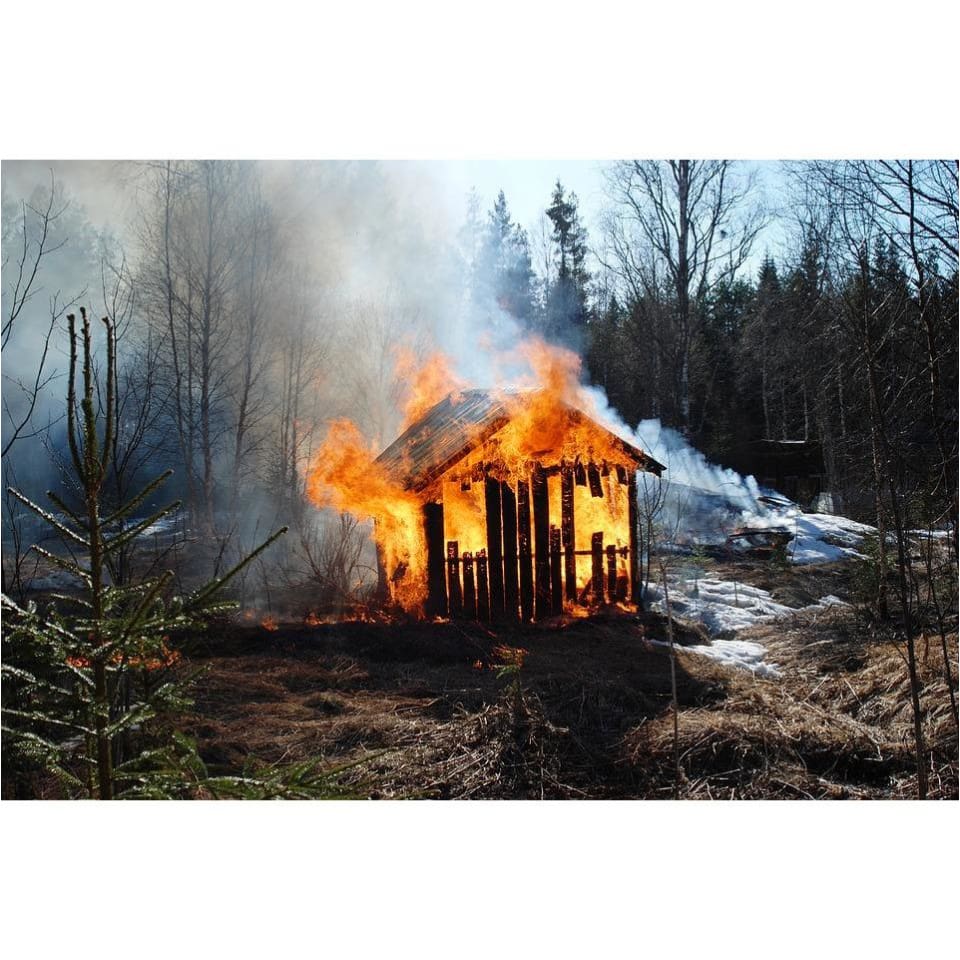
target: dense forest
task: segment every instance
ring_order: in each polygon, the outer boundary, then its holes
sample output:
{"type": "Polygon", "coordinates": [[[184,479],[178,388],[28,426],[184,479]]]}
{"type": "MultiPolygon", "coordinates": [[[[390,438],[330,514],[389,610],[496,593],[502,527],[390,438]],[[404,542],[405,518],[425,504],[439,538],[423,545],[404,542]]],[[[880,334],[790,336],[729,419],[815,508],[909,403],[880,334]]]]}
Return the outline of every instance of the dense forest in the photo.
{"type": "MultiPolygon", "coordinates": [[[[425,214],[426,197],[376,163],[267,163],[205,160],[144,162],[116,168],[135,204],[127,226],[115,236],[96,230],[55,179],[26,198],[3,195],[3,590],[24,642],[54,630],[32,619],[31,597],[58,586],[50,565],[65,566],[48,547],[75,520],[86,533],[73,536],[108,564],[110,589],[130,589],[117,616],[123,638],[149,614],[153,647],[139,661],[173,665],[169,634],[221,610],[211,598],[222,587],[245,608],[283,612],[284,597],[308,589],[317,608],[346,610],[368,598],[377,578],[365,525],[350,515],[318,510],[305,496],[305,471],[333,420],[349,416],[373,451],[384,448],[400,431],[412,370],[438,350],[450,359],[450,386],[490,383],[493,354],[509,369],[522,339],[535,336],[579,355],[584,379],[602,390],[625,424],[658,419],[717,464],[755,473],[750,451],[764,444],[804,444],[822,459],[819,506],[875,526],[877,559],[871,597],[878,618],[895,620],[906,652],[915,716],[920,717],[914,643],[926,630],[940,634],[950,694],[950,598],[921,585],[939,582],[911,539],[920,529],[946,536],[955,563],[958,525],[958,166],[956,161],[802,161],[777,166],[777,197],[761,192],[754,164],[717,160],[622,160],[603,167],[604,214],[589,232],[576,194],[559,181],[545,184],[538,223],[518,224],[502,190],[488,209],[475,192],[454,231],[425,214]],[[173,590],[203,599],[194,609],[153,606],[173,590]],[[290,530],[266,552],[257,552],[281,526],[290,530]]],[[[110,652],[72,663],[76,671],[95,664],[97,725],[87,728],[104,772],[110,652]]],[[[87,794],[113,795],[110,774],[87,794]]],[[[99,595],[83,566],[69,567],[99,595]]]]}

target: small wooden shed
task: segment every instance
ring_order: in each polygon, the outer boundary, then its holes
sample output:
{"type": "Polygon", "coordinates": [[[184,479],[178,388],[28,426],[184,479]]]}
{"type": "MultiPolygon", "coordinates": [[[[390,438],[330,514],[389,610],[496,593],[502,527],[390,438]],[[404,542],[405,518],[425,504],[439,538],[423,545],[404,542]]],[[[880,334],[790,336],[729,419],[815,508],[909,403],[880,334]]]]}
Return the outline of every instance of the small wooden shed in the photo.
{"type": "MultiPolygon", "coordinates": [[[[665,467],[567,403],[554,403],[548,416],[532,422],[525,414],[535,395],[474,390],[453,393],[437,404],[380,454],[377,461],[391,480],[422,499],[427,578],[424,607],[425,616],[527,622],[555,615],[614,604],[635,607],[639,601],[639,562],[636,472],[643,469],[659,476],[665,467]]],[[[380,587],[385,595],[406,570],[386,570],[380,562],[380,587]]]]}

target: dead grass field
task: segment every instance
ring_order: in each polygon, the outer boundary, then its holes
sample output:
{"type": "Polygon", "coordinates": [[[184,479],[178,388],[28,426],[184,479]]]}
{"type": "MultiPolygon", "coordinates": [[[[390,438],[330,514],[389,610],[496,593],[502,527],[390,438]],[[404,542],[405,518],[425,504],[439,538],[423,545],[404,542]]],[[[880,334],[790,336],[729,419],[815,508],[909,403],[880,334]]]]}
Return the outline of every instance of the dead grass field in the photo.
{"type": "MultiPolygon", "coordinates": [[[[482,625],[348,622],[311,627],[282,623],[277,631],[227,625],[194,646],[188,666],[205,668],[196,686],[194,711],[179,724],[194,738],[212,773],[239,773],[250,760],[281,763],[320,757],[331,766],[361,761],[343,772],[342,781],[358,795],[378,798],[666,798],[848,798],[914,797],[916,789],[909,690],[905,663],[890,637],[866,628],[850,608],[834,608],[753,629],[740,637],[764,643],[783,675],[765,680],[678,648],[677,657],[681,782],[675,785],[669,653],[647,641],[665,639],[665,621],[659,615],[594,617],[525,628],[488,629],[482,625]],[[511,677],[497,677],[495,647],[502,644],[526,649],[518,694],[511,677]]],[[[957,798],[957,731],[944,681],[939,637],[919,649],[932,797],[957,798]]],[[[679,643],[703,643],[703,636],[684,627],[679,643]]],[[[951,657],[957,658],[956,633],[950,636],[951,657]]]]}

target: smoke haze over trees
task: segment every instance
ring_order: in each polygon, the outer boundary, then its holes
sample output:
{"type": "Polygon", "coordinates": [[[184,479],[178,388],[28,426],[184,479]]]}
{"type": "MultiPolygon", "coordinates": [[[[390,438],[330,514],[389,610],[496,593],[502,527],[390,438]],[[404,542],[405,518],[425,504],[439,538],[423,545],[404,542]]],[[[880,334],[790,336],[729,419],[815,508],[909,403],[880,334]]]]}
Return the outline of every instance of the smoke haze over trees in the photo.
{"type": "MultiPolygon", "coordinates": [[[[61,483],[57,464],[62,446],[63,319],[68,304],[82,304],[116,318],[120,366],[114,488],[117,499],[157,468],[173,465],[186,527],[222,545],[279,522],[299,517],[303,563],[336,550],[303,502],[303,467],[333,418],[349,416],[379,450],[397,434],[405,384],[396,371],[397,350],[447,352],[463,382],[482,385],[512,372],[518,339],[533,334],[578,351],[586,374],[629,426],[656,417],[722,465],[732,447],[754,441],[816,441],[822,446],[827,488],[850,514],[875,523],[903,500],[913,523],[956,521],[957,458],[957,164],[946,161],[798,163],[781,168],[775,218],[758,189],[755,165],[725,161],[628,161],[606,165],[604,215],[588,232],[576,194],[559,181],[544,183],[539,221],[524,226],[512,216],[509,196],[467,197],[458,211],[436,202],[430,178],[411,165],[361,162],[163,161],[109,166],[99,196],[124,195],[116,221],[93,225],[64,182],[42,182],[25,198],[3,192],[3,423],[5,480],[33,492],[61,483]],[[771,222],[786,240],[771,248],[771,222]],[[891,470],[898,480],[893,495],[884,477],[891,470]]],[[[5,505],[5,539],[22,519],[14,503],[5,505]]]]}

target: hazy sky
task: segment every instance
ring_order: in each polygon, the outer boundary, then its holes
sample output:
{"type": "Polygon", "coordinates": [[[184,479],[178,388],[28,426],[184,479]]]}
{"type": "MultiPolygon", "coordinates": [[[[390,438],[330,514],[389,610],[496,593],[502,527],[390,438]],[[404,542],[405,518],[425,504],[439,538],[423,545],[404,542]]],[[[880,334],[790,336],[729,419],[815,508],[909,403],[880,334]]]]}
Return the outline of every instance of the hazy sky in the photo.
{"type": "MultiPolygon", "coordinates": [[[[482,159],[474,160],[438,160],[380,161],[388,168],[402,168],[411,181],[417,181],[420,198],[433,196],[453,228],[463,222],[469,190],[475,187],[480,197],[482,214],[489,210],[499,190],[504,190],[513,219],[532,232],[541,213],[548,205],[553,185],[558,178],[579,197],[582,220],[594,242],[599,239],[601,214],[605,204],[603,169],[610,161],[577,159],[482,159]]],[[[83,206],[90,221],[99,229],[108,228],[123,241],[133,216],[135,196],[130,183],[132,170],[128,162],[109,160],[6,160],[1,164],[4,195],[15,200],[29,196],[36,187],[48,184],[51,170],[73,201],[83,206]]],[[[769,161],[756,164],[769,199],[775,201],[781,182],[777,163],[769,161]]],[[[779,236],[771,230],[762,240],[754,254],[759,258],[767,247],[776,248],[779,236]]]]}

